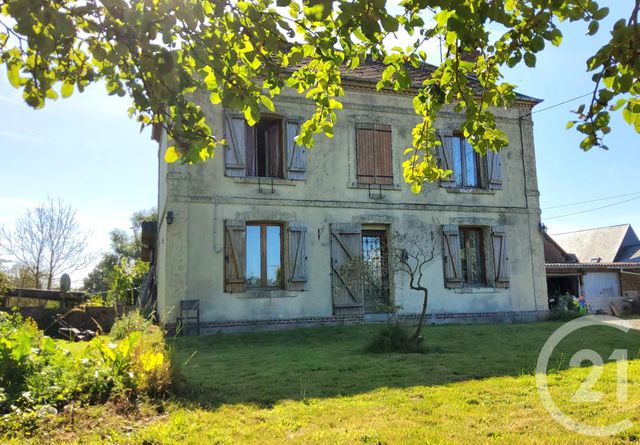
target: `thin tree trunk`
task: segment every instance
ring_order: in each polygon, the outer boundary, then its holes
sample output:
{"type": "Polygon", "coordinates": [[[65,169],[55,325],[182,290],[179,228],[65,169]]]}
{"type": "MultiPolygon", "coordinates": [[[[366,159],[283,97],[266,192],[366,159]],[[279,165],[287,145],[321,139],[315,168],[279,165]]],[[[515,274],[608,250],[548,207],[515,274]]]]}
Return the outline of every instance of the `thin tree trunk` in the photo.
{"type": "Polygon", "coordinates": [[[418,322],[416,329],[412,337],[412,340],[418,340],[421,336],[421,331],[426,313],[427,309],[428,299],[428,288],[421,288],[418,290],[422,290],[424,294],[424,297],[422,309],[418,322]]]}

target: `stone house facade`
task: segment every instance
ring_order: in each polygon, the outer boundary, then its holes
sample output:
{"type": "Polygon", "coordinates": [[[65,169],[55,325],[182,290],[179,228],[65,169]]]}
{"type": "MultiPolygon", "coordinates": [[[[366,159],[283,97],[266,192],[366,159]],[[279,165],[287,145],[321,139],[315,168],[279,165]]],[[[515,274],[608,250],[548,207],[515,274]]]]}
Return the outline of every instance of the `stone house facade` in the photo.
{"type": "Polygon", "coordinates": [[[218,150],[214,160],[190,166],[162,162],[167,143],[166,136],[159,135],[159,215],[156,264],[159,312],[169,325],[175,321],[180,300],[199,299],[202,324],[213,329],[293,323],[328,323],[379,319],[387,306],[398,306],[400,315],[410,318],[421,311],[422,295],[410,290],[406,275],[392,271],[386,253],[396,234],[438,233],[438,257],[425,267],[425,281],[430,289],[429,316],[432,320],[479,319],[535,319],[548,310],[534,146],[530,111],[537,101],[522,95],[513,109],[494,109],[498,125],[509,135],[509,147],[500,153],[479,158],[458,131],[464,118],[451,110],[443,111],[437,124],[443,144],[441,159],[454,173],[449,181],[426,185],[420,194],[412,193],[402,177],[403,150],[411,145],[411,130],[418,121],[412,107],[412,95],[375,90],[375,66],[366,66],[344,78],[345,93],[332,138],[319,137],[311,151],[297,146],[293,140],[303,119],[312,112],[312,105],[294,92],[286,92],[276,100],[277,114],[267,114],[252,128],[241,117],[201,100],[215,134],[224,134],[228,145],[218,150]],[[384,291],[368,292],[344,282],[340,266],[355,256],[365,259],[385,282],[384,291]]]}

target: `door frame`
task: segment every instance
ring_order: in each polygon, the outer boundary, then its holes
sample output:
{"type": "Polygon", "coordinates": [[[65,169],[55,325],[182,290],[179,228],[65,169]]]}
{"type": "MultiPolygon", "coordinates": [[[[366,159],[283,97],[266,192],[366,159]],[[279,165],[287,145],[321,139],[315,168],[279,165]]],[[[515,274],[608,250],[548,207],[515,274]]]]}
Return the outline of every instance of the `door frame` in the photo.
{"type": "MultiPolygon", "coordinates": [[[[363,225],[361,233],[362,255],[364,261],[364,238],[367,236],[380,238],[381,251],[381,258],[380,271],[382,275],[382,288],[384,303],[385,306],[389,307],[392,301],[391,294],[391,272],[389,258],[389,231],[387,226],[372,225],[372,226],[363,225]]],[[[365,286],[363,286],[363,296],[364,312],[365,314],[378,313],[384,313],[389,311],[368,311],[367,304],[367,296],[364,291],[365,286]]]]}

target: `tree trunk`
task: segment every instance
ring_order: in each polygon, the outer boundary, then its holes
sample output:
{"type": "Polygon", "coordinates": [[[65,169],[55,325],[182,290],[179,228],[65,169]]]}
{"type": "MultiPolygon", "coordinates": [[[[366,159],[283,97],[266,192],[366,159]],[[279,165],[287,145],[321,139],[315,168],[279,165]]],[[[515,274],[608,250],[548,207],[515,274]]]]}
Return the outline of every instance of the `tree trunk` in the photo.
{"type": "Polygon", "coordinates": [[[416,340],[421,339],[421,332],[425,317],[427,309],[428,299],[428,289],[422,287],[416,290],[422,290],[424,294],[424,297],[422,309],[415,332],[411,338],[412,340],[416,340]]]}

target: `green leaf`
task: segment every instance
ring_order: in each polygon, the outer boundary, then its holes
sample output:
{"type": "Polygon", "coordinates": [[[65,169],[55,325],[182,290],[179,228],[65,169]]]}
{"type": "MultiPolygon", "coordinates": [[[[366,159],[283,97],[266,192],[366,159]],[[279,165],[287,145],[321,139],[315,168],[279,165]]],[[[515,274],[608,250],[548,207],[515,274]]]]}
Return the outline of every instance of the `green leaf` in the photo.
{"type": "Polygon", "coordinates": [[[570,129],[575,125],[576,121],[569,121],[566,125],[566,129],[570,129]]]}
{"type": "Polygon", "coordinates": [[[271,99],[265,96],[260,96],[260,99],[262,103],[269,111],[273,112],[275,111],[275,107],[271,99]]]}
{"type": "Polygon", "coordinates": [[[622,114],[624,119],[629,125],[633,125],[636,119],[637,115],[637,114],[633,113],[629,107],[630,106],[628,106],[623,109],[622,114]]]}
{"type": "Polygon", "coordinates": [[[594,13],[592,16],[594,20],[601,20],[605,18],[609,13],[609,8],[605,7],[603,7],[594,13]]]}
{"type": "Polygon", "coordinates": [[[21,84],[22,84],[19,71],[19,68],[17,64],[11,64],[8,69],[7,72],[8,79],[11,85],[15,88],[20,88],[21,84]]]}
{"type": "Polygon", "coordinates": [[[560,46],[561,42],[562,44],[563,37],[562,33],[559,29],[555,29],[553,33],[553,37],[551,40],[552,45],[557,46],[555,47],[560,46]]]}
{"type": "Polygon", "coordinates": [[[391,33],[396,32],[398,31],[399,25],[398,21],[395,17],[388,15],[384,15],[386,16],[381,17],[381,21],[382,25],[385,30],[386,31],[391,33]]]}
{"type": "Polygon", "coordinates": [[[525,53],[524,58],[524,59],[526,66],[531,68],[535,67],[536,63],[537,60],[535,55],[531,53],[525,53]]]}
{"type": "Polygon", "coordinates": [[[589,23],[588,28],[587,35],[592,36],[596,34],[598,32],[599,28],[599,24],[598,22],[594,20],[589,23]]]}
{"type": "Polygon", "coordinates": [[[533,52],[539,52],[543,50],[545,46],[545,42],[543,37],[542,37],[538,35],[532,39],[530,43],[530,47],[533,52]]]}
{"type": "Polygon", "coordinates": [[[260,112],[258,108],[250,106],[246,106],[244,109],[244,116],[249,126],[254,126],[260,119],[260,112]]]}
{"type": "Polygon", "coordinates": [[[72,95],[74,90],[74,85],[70,83],[64,81],[60,90],[61,95],[64,99],[72,95]]]}

